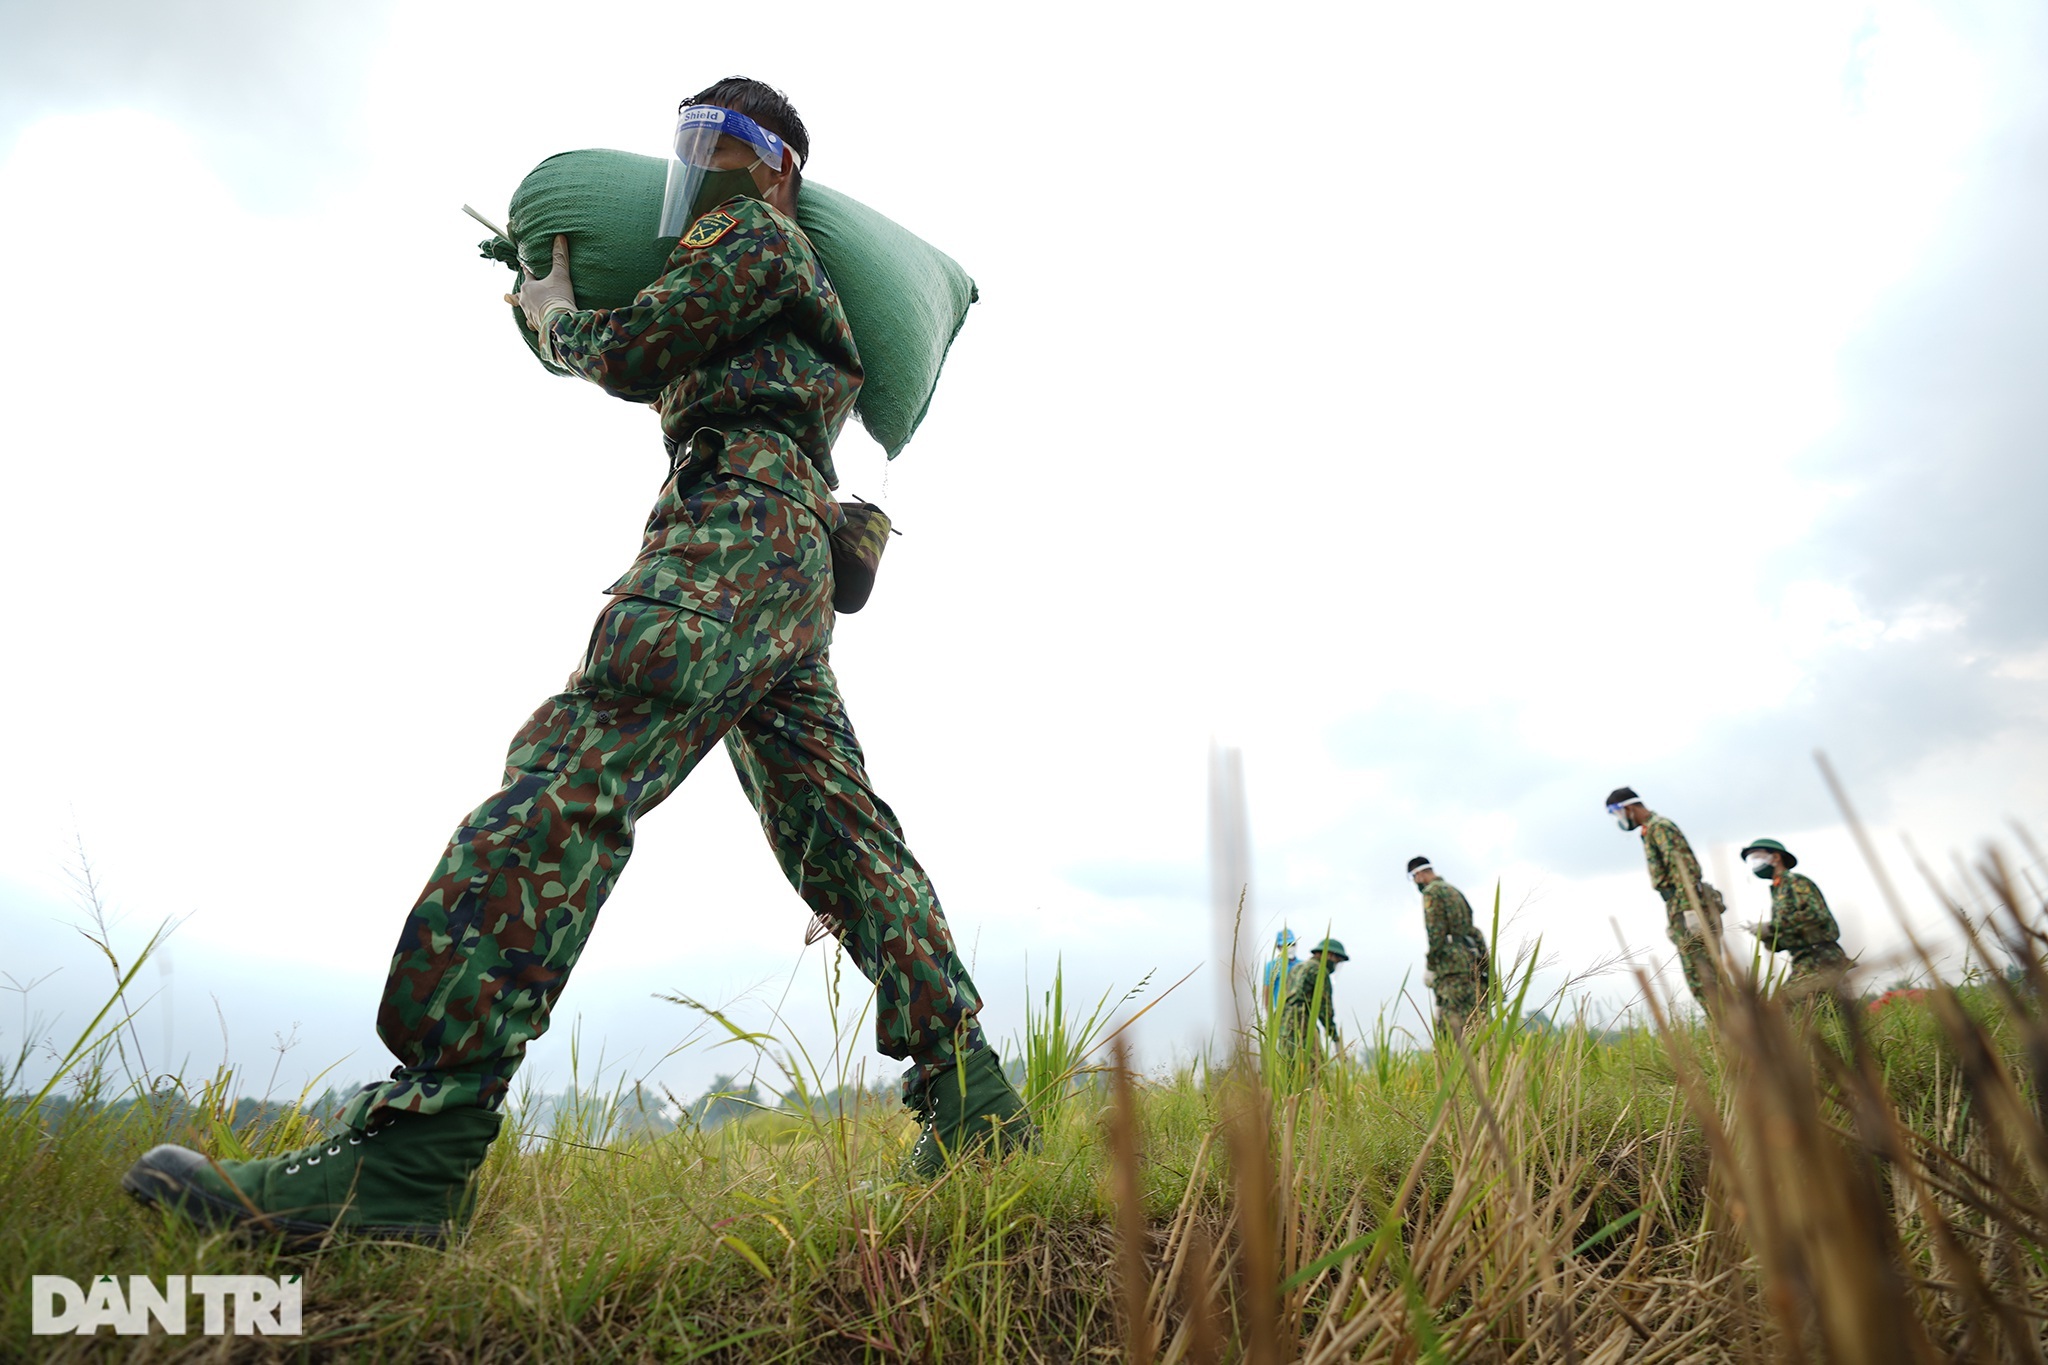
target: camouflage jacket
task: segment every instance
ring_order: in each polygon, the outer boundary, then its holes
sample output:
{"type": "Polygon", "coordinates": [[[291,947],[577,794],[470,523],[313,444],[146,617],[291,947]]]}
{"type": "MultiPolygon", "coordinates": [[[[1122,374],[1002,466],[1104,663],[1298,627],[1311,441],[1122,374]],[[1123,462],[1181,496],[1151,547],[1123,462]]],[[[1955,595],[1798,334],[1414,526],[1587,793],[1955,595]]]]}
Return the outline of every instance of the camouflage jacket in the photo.
{"type": "MultiPolygon", "coordinates": [[[[791,220],[761,201],[736,196],[701,217],[678,241],[665,272],[622,309],[574,311],[556,316],[543,345],[563,367],[621,398],[650,404],[659,412],[663,434],[714,471],[774,487],[802,503],[830,529],[839,523],[831,448],[853,408],[863,375],[846,313],[809,240],[791,220]]],[[[638,563],[612,590],[663,598],[694,528],[675,480],[650,518],[638,563]]]]}
{"type": "Polygon", "coordinates": [[[1295,964],[1289,971],[1285,1000],[1282,1007],[1281,1028],[1282,1041],[1291,1045],[1312,1039],[1314,1023],[1319,1022],[1334,1042],[1340,1041],[1334,1007],[1332,978],[1317,960],[1311,958],[1295,964]]]}
{"type": "Polygon", "coordinates": [[[1474,926],[1471,907],[1462,893],[1439,877],[1421,889],[1428,942],[1426,964],[1429,971],[1439,976],[1474,972],[1487,956],[1486,942],[1474,926]]]}
{"type": "Polygon", "coordinates": [[[1819,966],[1845,960],[1839,944],[1839,928],[1816,882],[1795,871],[1786,871],[1771,887],[1771,919],[1764,925],[1760,936],[1768,949],[1791,953],[1796,966],[1810,961],[1819,966]]]}
{"type": "Polygon", "coordinates": [[[1667,902],[1677,899],[1684,903],[1686,887],[1697,888],[1703,880],[1699,863],[1682,831],[1668,818],[1652,812],[1641,829],[1642,843],[1652,885],[1667,902]]]}
{"type": "Polygon", "coordinates": [[[1651,882],[1665,902],[1668,928],[1675,942],[1687,936],[1683,918],[1695,908],[1693,896],[1688,894],[1688,887],[1698,896],[1698,910],[1711,917],[1720,913],[1723,904],[1718,893],[1704,882],[1698,861],[1682,831],[1667,818],[1653,812],[1642,828],[1642,841],[1651,882]]]}

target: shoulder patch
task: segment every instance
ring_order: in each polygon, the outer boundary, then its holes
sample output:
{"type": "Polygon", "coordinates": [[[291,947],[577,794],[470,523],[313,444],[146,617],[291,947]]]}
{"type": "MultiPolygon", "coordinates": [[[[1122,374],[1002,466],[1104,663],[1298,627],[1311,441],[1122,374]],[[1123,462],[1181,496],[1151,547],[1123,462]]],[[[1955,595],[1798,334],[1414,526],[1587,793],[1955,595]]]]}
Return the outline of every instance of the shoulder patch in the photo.
{"type": "Polygon", "coordinates": [[[712,245],[739,223],[737,218],[722,210],[714,210],[700,217],[681,238],[682,244],[694,248],[703,248],[712,245]]]}

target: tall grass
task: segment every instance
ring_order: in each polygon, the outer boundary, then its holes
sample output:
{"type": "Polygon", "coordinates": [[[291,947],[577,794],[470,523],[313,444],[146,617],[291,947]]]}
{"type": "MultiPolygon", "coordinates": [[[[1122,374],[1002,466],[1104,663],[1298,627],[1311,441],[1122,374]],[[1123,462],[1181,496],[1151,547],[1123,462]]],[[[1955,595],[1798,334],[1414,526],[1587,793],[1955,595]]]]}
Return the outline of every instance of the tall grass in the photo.
{"type": "MultiPolygon", "coordinates": [[[[126,1077],[111,1039],[125,1012],[113,1004],[70,1047],[65,1091],[17,1092],[0,1118],[0,1358],[90,1346],[28,1337],[30,1274],[303,1273],[305,1339],[241,1341],[236,1351],[356,1360],[1178,1361],[2037,1361],[2048,1329],[2048,1023],[2048,906],[1996,857],[1974,873],[2000,910],[1990,926],[1956,915],[1983,960],[2021,963],[2020,982],[1980,974],[1878,1012],[1818,997],[1795,1002],[1733,961],[1711,1023],[1656,1004],[1644,1028],[1525,1027],[1533,950],[1499,963],[1489,1005],[1462,1035],[1404,1048],[1383,1014],[1370,1050],[1328,1056],[1310,1077],[1267,1067],[1256,1027],[1233,1053],[1139,1076],[1122,1048],[1131,1018],[1104,995],[1087,1011],[1068,1006],[1059,970],[1017,1046],[1045,1135],[1043,1150],[908,1188],[891,1178],[912,1132],[902,1111],[880,1105],[805,1103],[651,1138],[624,1121],[632,1090],[578,1077],[577,1092],[604,1097],[556,1111],[558,1128],[499,1142],[482,1171],[477,1221],[447,1249],[344,1243],[300,1257],[140,1215],[116,1189],[120,1170],[154,1141],[263,1154],[303,1141],[313,1116],[235,1124],[236,1077],[223,1072],[175,1093],[126,1077]]],[[[694,1006],[695,1015],[805,1096],[844,1095],[860,1028],[820,1054],[694,1006]]],[[[139,1344],[154,1359],[216,1358],[221,1345],[198,1336],[139,1344]]]]}
{"type": "Polygon", "coordinates": [[[1057,958],[1053,983],[1045,992],[1042,1003],[1034,1007],[1027,971],[1023,1049],[1025,1069],[1022,1093],[1041,1126],[1057,1126],[1064,1118],[1069,1102],[1101,1068],[1090,1061],[1109,1040],[1110,1026],[1119,1010],[1143,995],[1154,975],[1149,971],[1112,1006],[1109,1000],[1116,987],[1108,986],[1085,1016],[1067,1006],[1064,988],[1063,958],[1057,958]]]}

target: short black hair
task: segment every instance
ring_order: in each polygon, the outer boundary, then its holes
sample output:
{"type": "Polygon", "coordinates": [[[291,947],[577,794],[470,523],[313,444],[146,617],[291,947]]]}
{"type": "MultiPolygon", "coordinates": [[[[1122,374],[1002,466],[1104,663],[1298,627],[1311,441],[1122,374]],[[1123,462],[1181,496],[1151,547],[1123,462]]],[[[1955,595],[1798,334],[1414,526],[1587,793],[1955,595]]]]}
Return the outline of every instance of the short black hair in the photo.
{"type": "Polygon", "coordinates": [[[1423,868],[1433,866],[1428,858],[1420,856],[1409,859],[1407,866],[1407,871],[1411,876],[1417,871],[1423,868]]]}
{"type": "Polygon", "coordinates": [[[1610,806],[1640,803],[1640,798],[1631,787],[1624,786],[1617,788],[1608,795],[1605,804],[1610,806]]]}
{"type": "MultiPolygon", "coordinates": [[[[786,95],[765,83],[741,76],[733,76],[721,80],[682,101],[682,109],[694,105],[710,105],[728,109],[744,115],[781,138],[796,153],[799,167],[809,162],[810,145],[807,128],[786,95]]],[[[801,172],[800,168],[794,178],[795,187],[801,191],[801,172]]]]}

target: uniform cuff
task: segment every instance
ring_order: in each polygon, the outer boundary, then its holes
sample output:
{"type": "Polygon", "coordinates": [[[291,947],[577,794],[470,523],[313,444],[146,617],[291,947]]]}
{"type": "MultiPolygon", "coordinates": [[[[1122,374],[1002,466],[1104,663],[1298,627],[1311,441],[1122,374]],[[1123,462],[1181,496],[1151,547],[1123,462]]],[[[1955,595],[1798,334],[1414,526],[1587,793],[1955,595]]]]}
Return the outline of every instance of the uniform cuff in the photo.
{"type": "Polygon", "coordinates": [[[544,305],[538,328],[540,353],[545,360],[559,367],[563,367],[557,350],[553,328],[556,322],[563,317],[577,311],[569,302],[559,299],[551,299],[544,305]]]}

